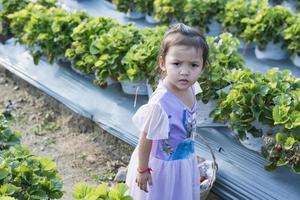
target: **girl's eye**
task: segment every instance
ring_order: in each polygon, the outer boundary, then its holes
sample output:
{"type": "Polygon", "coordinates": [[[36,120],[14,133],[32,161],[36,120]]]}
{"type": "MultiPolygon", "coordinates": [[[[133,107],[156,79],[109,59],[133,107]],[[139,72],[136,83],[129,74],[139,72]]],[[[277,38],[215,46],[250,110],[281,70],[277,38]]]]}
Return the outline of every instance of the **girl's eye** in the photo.
{"type": "Polygon", "coordinates": [[[173,64],[173,65],[178,66],[179,66],[180,63],[176,62],[174,63],[173,64]]]}
{"type": "Polygon", "coordinates": [[[197,64],[192,64],[192,67],[199,67],[199,65],[197,64]]]}

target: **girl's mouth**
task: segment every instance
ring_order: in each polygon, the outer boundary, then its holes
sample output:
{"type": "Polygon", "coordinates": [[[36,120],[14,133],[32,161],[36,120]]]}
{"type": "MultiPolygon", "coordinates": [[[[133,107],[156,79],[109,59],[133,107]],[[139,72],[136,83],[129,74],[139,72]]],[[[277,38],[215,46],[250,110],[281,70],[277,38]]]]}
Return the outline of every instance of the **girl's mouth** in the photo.
{"type": "Polygon", "coordinates": [[[186,79],[181,79],[178,81],[182,84],[187,84],[189,81],[186,79]]]}

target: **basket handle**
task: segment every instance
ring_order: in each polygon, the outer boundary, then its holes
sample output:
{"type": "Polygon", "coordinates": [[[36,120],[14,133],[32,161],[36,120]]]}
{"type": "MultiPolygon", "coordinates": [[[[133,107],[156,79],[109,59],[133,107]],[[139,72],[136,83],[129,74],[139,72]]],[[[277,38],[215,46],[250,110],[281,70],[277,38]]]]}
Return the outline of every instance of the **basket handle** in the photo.
{"type": "Polygon", "coordinates": [[[197,138],[198,136],[201,140],[206,146],[209,150],[213,159],[212,165],[213,171],[212,177],[209,184],[209,187],[211,187],[213,183],[213,180],[215,180],[216,174],[217,168],[218,170],[218,165],[217,165],[215,156],[212,149],[206,139],[204,139],[201,135],[197,134],[197,138]]]}

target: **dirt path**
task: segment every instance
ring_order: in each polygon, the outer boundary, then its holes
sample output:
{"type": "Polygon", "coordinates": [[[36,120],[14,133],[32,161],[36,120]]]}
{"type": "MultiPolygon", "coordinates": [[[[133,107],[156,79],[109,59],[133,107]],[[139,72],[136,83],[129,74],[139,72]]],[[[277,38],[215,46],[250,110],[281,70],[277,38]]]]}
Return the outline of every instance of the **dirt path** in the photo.
{"type": "MultiPolygon", "coordinates": [[[[0,66],[0,112],[4,111],[7,104],[12,103],[14,120],[10,122],[12,129],[22,132],[22,144],[28,146],[33,154],[44,157],[49,157],[57,164],[58,170],[62,177],[64,184],[64,189],[65,193],[62,199],[71,200],[75,184],[84,181],[93,184],[98,184],[103,181],[111,181],[120,167],[126,166],[129,160],[133,147],[125,143],[105,132],[96,124],[90,120],[80,116],[69,109],[51,97],[45,94],[24,81],[18,78],[0,66]]],[[[216,196],[211,193],[208,200],[220,200],[216,196]]]]}

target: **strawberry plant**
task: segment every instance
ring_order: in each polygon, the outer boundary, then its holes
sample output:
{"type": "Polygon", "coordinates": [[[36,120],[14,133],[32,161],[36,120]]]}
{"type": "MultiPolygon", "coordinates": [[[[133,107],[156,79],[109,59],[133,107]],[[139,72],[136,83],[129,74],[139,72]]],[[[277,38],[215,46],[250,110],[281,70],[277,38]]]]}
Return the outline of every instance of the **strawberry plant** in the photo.
{"type": "Polygon", "coordinates": [[[178,21],[182,21],[184,13],[182,12],[182,8],[183,8],[186,2],[186,0],[154,0],[154,17],[160,21],[164,23],[169,23],[173,21],[173,20],[178,21]]]}
{"type": "Polygon", "coordinates": [[[85,73],[90,73],[93,71],[92,69],[96,61],[96,56],[90,52],[90,47],[92,43],[96,38],[109,31],[113,27],[117,25],[117,22],[113,19],[101,17],[94,17],[84,21],[74,28],[71,36],[73,41],[71,47],[66,50],[65,56],[71,60],[73,67],[85,73]]]}
{"type": "Polygon", "coordinates": [[[86,19],[87,15],[83,12],[68,13],[68,12],[62,9],[52,7],[54,8],[47,9],[43,12],[40,10],[35,11],[32,15],[30,21],[26,24],[25,29],[25,33],[22,38],[22,41],[31,48],[31,51],[33,55],[34,61],[37,64],[41,56],[46,55],[49,61],[49,62],[53,62],[54,59],[59,56],[64,55],[65,51],[71,46],[72,41],[71,34],[74,28],[80,24],[82,20],[86,19]]]}
{"type": "Polygon", "coordinates": [[[219,98],[217,91],[231,84],[224,79],[229,70],[234,69],[240,69],[244,67],[244,62],[241,56],[237,52],[238,47],[239,43],[238,39],[232,37],[232,35],[228,33],[223,33],[216,39],[212,37],[208,38],[208,42],[210,51],[209,56],[209,61],[210,63],[198,80],[203,91],[202,93],[198,94],[197,99],[201,99],[205,104],[210,100],[219,98]]]}
{"type": "MultiPolygon", "coordinates": [[[[7,39],[12,36],[12,34],[9,28],[10,28],[10,20],[8,16],[11,14],[12,14],[25,8],[30,2],[30,0],[0,0],[0,4],[1,3],[3,7],[0,11],[0,24],[2,24],[0,31],[0,37],[6,38],[7,39]]],[[[56,6],[56,0],[38,0],[34,3],[37,5],[40,5],[44,6],[48,8],[56,6]]]]}
{"type": "Polygon", "coordinates": [[[121,183],[117,184],[112,188],[110,188],[104,183],[95,187],[90,185],[86,183],[78,183],[75,187],[75,192],[74,190],[73,196],[75,200],[80,200],[84,199],[95,200],[101,199],[106,200],[132,200],[134,199],[130,196],[125,194],[128,188],[127,184],[121,183]]]}
{"type": "Polygon", "coordinates": [[[255,0],[251,1],[239,0],[232,0],[227,2],[225,8],[222,20],[222,25],[225,31],[228,31],[234,35],[234,36],[238,36],[242,34],[246,27],[246,24],[240,21],[244,18],[254,18],[259,11],[267,8],[268,4],[268,0],[255,0]]]}
{"type": "Polygon", "coordinates": [[[288,22],[289,26],[283,31],[284,39],[288,45],[287,44],[287,48],[292,55],[296,55],[300,56],[300,14],[299,14],[294,17],[287,19],[289,20],[288,22]]]}
{"type": "MultiPolygon", "coordinates": [[[[0,38],[3,38],[3,40],[9,39],[12,35],[9,29],[10,21],[8,18],[8,15],[20,10],[26,7],[26,6],[29,2],[29,0],[0,0],[1,5],[2,3],[2,8],[0,11],[0,33],[0,38]]],[[[3,42],[2,40],[1,42],[3,42]]]]}
{"type": "Polygon", "coordinates": [[[22,38],[24,34],[24,29],[27,23],[30,21],[32,13],[38,10],[44,12],[46,11],[46,8],[40,5],[31,3],[23,9],[21,9],[21,10],[8,15],[9,20],[11,21],[10,24],[10,30],[18,42],[22,43],[22,38]]]}
{"type": "Polygon", "coordinates": [[[284,166],[288,166],[292,168],[292,169],[295,173],[300,174],[300,143],[299,130],[298,131],[295,130],[289,133],[285,131],[277,133],[274,142],[274,139],[269,140],[269,141],[265,147],[264,147],[262,152],[266,159],[267,159],[267,163],[265,165],[265,169],[269,171],[275,170],[278,167],[284,166]]]}
{"type": "Polygon", "coordinates": [[[159,50],[161,41],[165,32],[167,29],[167,27],[158,27],[154,29],[148,28],[142,31],[142,37],[141,41],[137,44],[133,45],[126,54],[122,60],[122,64],[125,66],[126,74],[122,74],[120,78],[121,80],[125,80],[138,81],[149,79],[152,84],[154,84],[157,74],[155,69],[156,67],[156,60],[159,50]]]}
{"type": "Polygon", "coordinates": [[[146,13],[150,15],[152,15],[154,8],[154,4],[153,0],[133,0],[134,3],[137,11],[144,13],[146,13]]]}
{"type": "MultiPolygon", "coordinates": [[[[50,53],[46,55],[50,58],[54,57],[53,58],[64,55],[66,50],[71,47],[71,45],[73,41],[71,35],[73,31],[74,28],[78,26],[81,22],[86,20],[88,17],[87,13],[83,12],[72,12],[74,13],[65,12],[62,10],[58,9],[53,13],[54,15],[51,27],[51,33],[52,37],[50,42],[52,42],[54,50],[48,52],[50,53]]],[[[47,42],[46,40],[45,43],[47,42]]]]}
{"type": "Polygon", "coordinates": [[[185,15],[184,18],[184,22],[192,26],[202,27],[200,28],[207,32],[209,31],[208,26],[211,20],[221,21],[221,16],[224,10],[227,0],[187,0],[185,5],[184,6],[184,11],[185,15]]]}
{"type": "Polygon", "coordinates": [[[275,44],[283,41],[283,36],[282,32],[287,26],[288,19],[293,16],[288,9],[284,7],[280,6],[276,6],[269,8],[263,8],[253,19],[249,17],[242,19],[242,23],[246,23],[246,29],[241,35],[242,39],[247,42],[255,42],[258,46],[260,50],[264,50],[268,43],[271,42],[275,44]]]}
{"type": "MultiPolygon", "coordinates": [[[[255,137],[259,137],[263,134],[262,130],[255,126],[253,122],[258,121],[264,125],[268,125],[271,129],[276,126],[282,127],[283,124],[278,123],[275,113],[284,113],[276,108],[276,103],[286,100],[285,94],[300,88],[300,81],[291,75],[290,71],[279,71],[275,69],[271,69],[264,75],[257,72],[253,73],[248,69],[242,70],[233,70],[223,78],[229,82],[233,83],[232,87],[227,95],[221,93],[220,103],[215,110],[211,114],[215,121],[227,122],[229,119],[231,128],[237,133],[242,140],[245,136],[245,132],[250,133],[255,137]]],[[[287,121],[283,121],[285,126],[292,126],[287,121]]],[[[293,119],[298,116],[290,115],[293,119]]]]}
{"type": "Polygon", "coordinates": [[[1,170],[0,183],[1,186],[0,191],[0,195],[13,197],[17,199],[56,199],[61,198],[63,194],[62,189],[62,181],[57,171],[55,163],[50,160],[46,158],[42,158],[31,155],[28,149],[16,146],[9,149],[10,150],[0,151],[0,172],[1,170]]]}
{"type": "Polygon", "coordinates": [[[269,89],[266,84],[263,80],[263,75],[259,73],[251,73],[250,69],[238,70],[234,69],[224,78],[229,82],[235,82],[232,86],[230,90],[227,95],[221,93],[220,103],[217,107],[211,114],[214,120],[215,121],[219,121],[224,123],[230,120],[230,126],[238,136],[242,139],[244,139],[246,135],[246,132],[251,133],[253,136],[258,137],[262,136],[262,131],[253,126],[251,123],[255,121],[259,116],[266,117],[266,118],[271,117],[271,110],[267,107],[270,105],[268,96],[269,89]]]}
{"type": "Polygon", "coordinates": [[[101,85],[105,84],[106,79],[111,76],[112,77],[119,79],[122,75],[126,74],[126,70],[122,63],[123,58],[127,52],[133,45],[138,43],[141,37],[140,31],[133,24],[123,25],[116,26],[112,28],[106,33],[102,35],[92,43],[90,51],[93,55],[98,56],[94,66],[94,70],[96,71],[97,80],[94,82],[101,85]]]}
{"type": "Polygon", "coordinates": [[[20,139],[21,135],[19,132],[15,131],[13,131],[9,128],[8,123],[5,117],[1,114],[0,115],[0,150],[3,150],[8,149],[13,146],[21,144],[20,143],[20,139]]]}
{"type": "Polygon", "coordinates": [[[126,0],[112,0],[112,3],[116,5],[118,11],[126,13],[129,11],[135,10],[136,6],[134,1],[126,0]]]}

